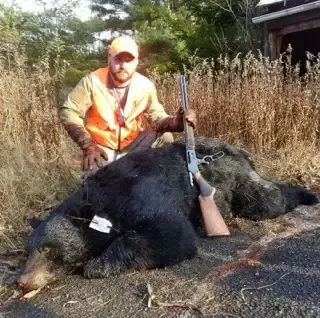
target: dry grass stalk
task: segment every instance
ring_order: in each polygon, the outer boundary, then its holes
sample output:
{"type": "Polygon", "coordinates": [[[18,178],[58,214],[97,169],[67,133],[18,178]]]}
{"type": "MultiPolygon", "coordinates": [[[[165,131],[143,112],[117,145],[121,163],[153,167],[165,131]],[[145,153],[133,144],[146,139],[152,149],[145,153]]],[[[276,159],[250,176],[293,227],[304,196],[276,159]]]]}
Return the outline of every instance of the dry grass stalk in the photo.
{"type": "Polygon", "coordinates": [[[19,244],[21,234],[26,232],[26,217],[43,213],[45,207],[55,204],[65,197],[75,183],[75,177],[71,174],[70,163],[74,154],[70,145],[66,143],[68,140],[58,121],[56,107],[54,88],[48,72],[44,69],[39,69],[31,72],[17,61],[15,69],[9,70],[0,65],[0,89],[1,121],[0,140],[1,146],[0,159],[1,163],[0,170],[0,207],[1,211],[0,220],[0,244],[12,247],[19,244]]]}
{"type": "MultiPolygon", "coordinates": [[[[194,69],[186,71],[188,78],[188,90],[190,106],[198,112],[199,116],[198,135],[214,136],[223,140],[246,148],[253,153],[258,162],[276,163],[277,169],[271,167],[272,177],[287,178],[311,182],[313,178],[320,178],[320,149],[319,145],[320,137],[320,101],[319,97],[320,71],[320,58],[309,61],[307,73],[303,77],[299,77],[299,67],[289,67],[290,58],[281,57],[278,61],[271,61],[266,57],[249,54],[243,58],[237,57],[231,60],[221,58],[215,61],[196,63],[194,69]]],[[[163,104],[173,113],[180,106],[178,81],[177,74],[161,76],[153,74],[163,104]]]]}
{"type": "MultiPolygon", "coordinates": [[[[308,72],[303,78],[299,77],[297,68],[291,68],[285,78],[282,59],[271,62],[262,56],[258,57],[249,54],[244,58],[237,57],[233,60],[222,58],[212,62],[204,61],[195,63],[193,69],[187,71],[189,100],[191,107],[197,110],[199,116],[198,135],[214,136],[231,143],[245,147],[253,153],[263,174],[275,178],[287,178],[308,183],[318,182],[320,178],[320,100],[319,95],[320,73],[320,62],[318,58],[313,65],[308,65],[308,72]]],[[[2,127],[0,134],[1,149],[0,156],[0,206],[1,210],[0,223],[0,241],[11,248],[18,244],[22,234],[26,234],[26,219],[29,215],[41,213],[61,200],[71,191],[76,183],[79,169],[77,155],[72,144],[59,123],[57,112],[56,92],[46,62],[30,73],[24,65],[24,61],[17,58],[13,67],[9,70],[0,63],[0,112],[2,127]]],[[[169,112],[174,113],[181,104],[177,74],[160,76],[152,74],[159,92],[159,98],[169,112]]]]}

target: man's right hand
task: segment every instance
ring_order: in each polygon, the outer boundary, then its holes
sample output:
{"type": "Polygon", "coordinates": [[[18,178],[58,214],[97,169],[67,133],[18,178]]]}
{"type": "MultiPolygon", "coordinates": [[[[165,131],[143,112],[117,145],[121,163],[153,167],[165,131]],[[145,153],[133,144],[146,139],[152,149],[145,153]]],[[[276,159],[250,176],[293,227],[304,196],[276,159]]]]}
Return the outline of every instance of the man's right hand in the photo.
{"type": "Polygon", "coordinates": [[[95,162],[99,168],[103,167],[103,159],[108,162],[108,157],[104,150],[97,145],[93,142],[90,142],[90,143],[82,147],[83,152],[82,165],[82,170],[86,171],[88,170],[92,170],[95,162]]]}

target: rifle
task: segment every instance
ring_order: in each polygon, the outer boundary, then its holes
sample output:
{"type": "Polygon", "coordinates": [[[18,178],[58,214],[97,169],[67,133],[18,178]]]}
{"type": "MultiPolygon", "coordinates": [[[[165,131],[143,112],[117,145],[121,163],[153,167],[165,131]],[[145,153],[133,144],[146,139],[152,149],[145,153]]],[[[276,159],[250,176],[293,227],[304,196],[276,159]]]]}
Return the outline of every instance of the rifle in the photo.
{"type": "MultiPolygon", "coordinates": [[[[204,163],[209,163],[204,160],[197,159],[195,151],[195,142],[192,124],[184,118],[184,133],[186,148],[186,155],[188,172],[189,172],[190,183],[193,187],[193,179],[194,179],[200,191],[198,198],[200,206],[205,229],[208,236],[225,236],[230,235],[229,230],[213,198],[216,190],[202,177],[197,164],[204,163]]],[[[185,78],[182,74],[180,77],[180,83],[182,98],[183,110],[185,111],[189,109],[185,78]]]]}

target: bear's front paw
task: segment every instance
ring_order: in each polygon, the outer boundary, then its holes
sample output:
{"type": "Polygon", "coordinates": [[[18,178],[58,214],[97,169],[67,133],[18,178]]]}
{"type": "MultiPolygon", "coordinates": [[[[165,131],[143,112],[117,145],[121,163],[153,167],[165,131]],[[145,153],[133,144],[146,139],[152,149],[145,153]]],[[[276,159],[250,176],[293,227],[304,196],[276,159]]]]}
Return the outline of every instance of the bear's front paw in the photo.
{"type": "Polygon", "coordinates": [[[98,258],[97,258],[89,261],[85,264],[83,273],[85,277],[89,279],[100,278],[105,278],[109,276],[110,274],[110,267],[100,259],[98,258]]]}

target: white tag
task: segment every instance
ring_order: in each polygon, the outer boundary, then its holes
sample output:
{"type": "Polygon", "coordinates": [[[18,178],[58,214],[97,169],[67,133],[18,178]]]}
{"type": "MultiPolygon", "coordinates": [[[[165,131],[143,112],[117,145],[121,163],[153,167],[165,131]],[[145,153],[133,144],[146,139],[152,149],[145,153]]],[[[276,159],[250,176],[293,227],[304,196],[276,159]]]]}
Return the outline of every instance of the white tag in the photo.
{"type": "Polygon", "coordinates": [[[108,220],[104,218],[100,217],[96,215],[95,215],[92,220],[89,226],[91,228],[96,230],[100,232],[107,233],[109,233],[112,227],[112,223],[108,220]]]}

